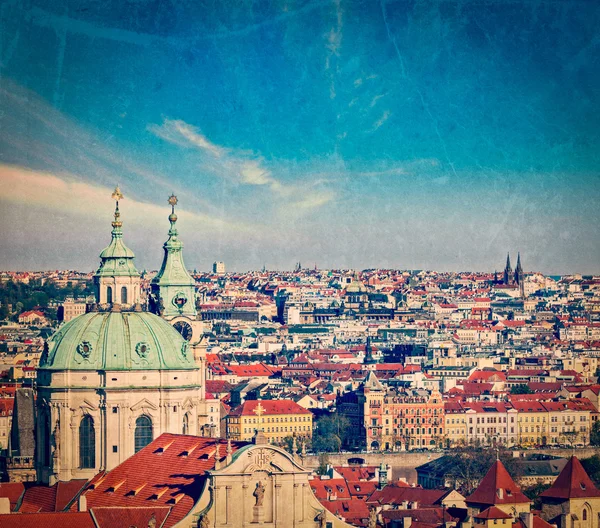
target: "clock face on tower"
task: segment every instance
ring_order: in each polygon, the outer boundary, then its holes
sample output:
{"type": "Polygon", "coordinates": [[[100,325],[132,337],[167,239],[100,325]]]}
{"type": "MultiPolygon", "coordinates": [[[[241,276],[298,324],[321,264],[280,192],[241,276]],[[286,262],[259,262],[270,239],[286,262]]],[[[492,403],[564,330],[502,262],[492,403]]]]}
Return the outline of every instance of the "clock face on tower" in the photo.
{"type": "Polygon", "coordinates": [[[193,330],[190,324],[184,321],[177,321],[173,326],[182,336],[182,337],[188,341],[192,339],[193,330]]]}

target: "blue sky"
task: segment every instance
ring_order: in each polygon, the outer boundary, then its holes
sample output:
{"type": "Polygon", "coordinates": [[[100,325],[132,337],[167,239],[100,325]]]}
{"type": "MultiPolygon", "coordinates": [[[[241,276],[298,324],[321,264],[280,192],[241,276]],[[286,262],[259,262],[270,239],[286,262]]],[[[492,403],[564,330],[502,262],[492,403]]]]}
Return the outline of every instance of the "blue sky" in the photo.
{"type": "Polygon", "coordinates": [[[600,104],[600,38],[597,31],[600,9],[594,1],[345,1],[291,1],[219,2],[6,0],[0,7],[0,236],[2,269],[95,268],[100,249],[108,242],[111,212],[110,190],[118,182],[126,197],[122,209],[127,244],[137,253],[139,268],[158,268],[168,225],[166,197],[173,191],[180,197],[180,229],[189,268],[207,269],[213,260],[224,260],[229,269],[291,269],[296,262],[323,267],[387,267],[456,270],[501,270],[507,251],[521,251],[525,268],[549,273],[600,272],[600,104]]]}

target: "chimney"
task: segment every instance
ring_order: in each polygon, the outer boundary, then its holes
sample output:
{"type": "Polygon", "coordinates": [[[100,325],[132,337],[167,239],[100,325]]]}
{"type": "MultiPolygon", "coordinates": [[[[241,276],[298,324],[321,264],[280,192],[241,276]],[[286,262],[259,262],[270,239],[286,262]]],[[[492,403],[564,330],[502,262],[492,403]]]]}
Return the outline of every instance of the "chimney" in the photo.
{"type": "Polygon", "coordinates": [[[410,528],[412,524],[412,518],[410,517],[404,517],[403,520],[403,528],[410,528]]]}
{"type": "Polygon", "coordinates": [[[10,507],[10,503],[9,498],[5,497],[0,497],[0,514],[10,514],[11,512],[10,507]]]}
{"type": "Polygon", "coordinates": [[[82,494],[82,495],[79,496],[78,503],[78,510],[79,512],[83,512],[87,511],[87,500],[86,496],[82,494]]]}

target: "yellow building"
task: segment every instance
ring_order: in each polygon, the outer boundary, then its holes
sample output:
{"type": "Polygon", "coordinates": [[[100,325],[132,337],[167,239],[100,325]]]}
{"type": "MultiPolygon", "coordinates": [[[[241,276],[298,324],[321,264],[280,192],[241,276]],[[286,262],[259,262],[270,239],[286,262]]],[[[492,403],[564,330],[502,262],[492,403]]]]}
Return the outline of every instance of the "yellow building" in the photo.
{"type": "Polygon", "coordinates": [[[227,417],[227,435],[231,440],[250,441],[254,437],[257,430],[262,430],[267,439],[272,443],[280,443],[285,438],[291,436],[312,438],[313,417],[312,413],[291,400],[250,400],[237,407],[227,417]]]}
{"type": "Polygon", "coordinates": [[[521,446],[528,447],[540,445],[545,445],[549,443],[549,414],[543,403],[538,401],[513,401],[511,405],[518,411],[517,420],[517,444],[521,446]]]}

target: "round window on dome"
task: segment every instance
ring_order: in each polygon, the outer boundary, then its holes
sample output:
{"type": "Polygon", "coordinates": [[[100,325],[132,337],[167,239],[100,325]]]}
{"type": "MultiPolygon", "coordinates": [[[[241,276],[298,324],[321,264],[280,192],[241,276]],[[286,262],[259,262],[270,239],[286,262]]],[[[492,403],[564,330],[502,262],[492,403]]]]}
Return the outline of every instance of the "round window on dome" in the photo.
{"type": "Polygon", "coordinates": [[[139,342],[136,346],[136,352],[142,359],[146,359],[147,358],[149,353],[150,347],[147,342],[139,342]]]}
{"type": "Polygon", "coordinates": [[[77,347],[77,351],[83,358],[87,359],[91,355],[92,349],[92,345],[87,341],[82,341],[77,347]]]}

